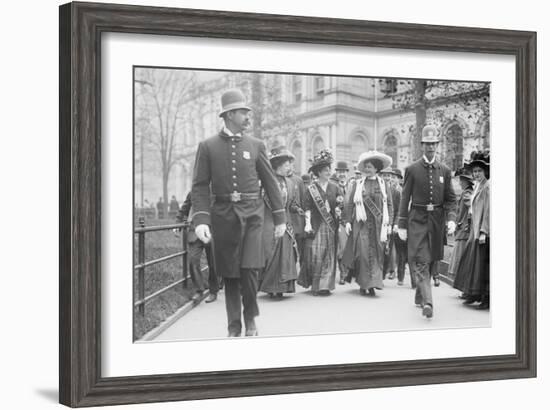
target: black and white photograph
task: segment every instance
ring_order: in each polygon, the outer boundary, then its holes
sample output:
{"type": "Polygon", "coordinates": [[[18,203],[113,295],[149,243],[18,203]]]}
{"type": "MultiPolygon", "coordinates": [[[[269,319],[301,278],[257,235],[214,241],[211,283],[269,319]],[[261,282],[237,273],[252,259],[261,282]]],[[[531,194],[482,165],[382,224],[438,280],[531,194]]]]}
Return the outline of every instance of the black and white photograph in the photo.
{"type": "Polygon", "coordinates": [[[133,66],[133,224],[133,342],[155,342],[247,337],[273,337],[491,327],[490,225],[492,204],[490,186],[491,142],[491,82],[483,81],[353,76],[204,69],[177,67],[133,66]]]}

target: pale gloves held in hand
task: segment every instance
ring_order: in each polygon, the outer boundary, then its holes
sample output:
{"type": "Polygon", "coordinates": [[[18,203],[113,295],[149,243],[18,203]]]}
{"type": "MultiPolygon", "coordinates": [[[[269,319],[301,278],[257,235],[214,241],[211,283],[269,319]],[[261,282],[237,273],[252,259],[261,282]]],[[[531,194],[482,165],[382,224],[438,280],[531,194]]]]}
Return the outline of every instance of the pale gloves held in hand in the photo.
{"type": "Polygon", "coordinates": [[[200,240],[204,243],[206,244],[210,242],[211,238],[211,234],[209,226],[205,224],[201,224],[195,227],[195,233],[199,239],[200,240]]]}

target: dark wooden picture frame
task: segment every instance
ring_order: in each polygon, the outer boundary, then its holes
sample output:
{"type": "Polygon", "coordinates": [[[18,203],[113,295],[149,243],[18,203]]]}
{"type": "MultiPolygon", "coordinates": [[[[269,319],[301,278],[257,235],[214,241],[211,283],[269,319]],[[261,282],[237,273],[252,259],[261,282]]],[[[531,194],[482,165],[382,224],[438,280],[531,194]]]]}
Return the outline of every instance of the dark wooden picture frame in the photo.
{"type": "Polygon", "coordinates": [[[89,3],[70,3],[60,7],[60,331],[60,403],[75,407],[320,391],[536,377],[536,33],[532,32],[319,18],[89,3]],[[101,170],[101,34],[110,32],[185,36],[425,50],[469,52],[513,55],[516,60],[516,223],[518,227],[516,243],[516,354],[494,356],[246,370],[106,378],[101,376],[101,185],[103,176],[101,170]]]}

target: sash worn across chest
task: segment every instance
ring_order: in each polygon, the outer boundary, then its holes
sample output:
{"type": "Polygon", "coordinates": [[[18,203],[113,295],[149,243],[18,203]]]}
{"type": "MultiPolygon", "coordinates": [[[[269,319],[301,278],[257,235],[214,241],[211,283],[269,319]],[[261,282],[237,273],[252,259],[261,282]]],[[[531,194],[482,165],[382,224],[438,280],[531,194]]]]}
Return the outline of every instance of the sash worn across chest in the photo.
{"type": "Polygon", "coordinates": [[[319,212],[331,231],[334,233],[335,232],[336,224],[334,219],[330,213],[327,210],[324,203],[320,193],[317,188],[315,184],[311,184],[307,187],[319,212]]]}

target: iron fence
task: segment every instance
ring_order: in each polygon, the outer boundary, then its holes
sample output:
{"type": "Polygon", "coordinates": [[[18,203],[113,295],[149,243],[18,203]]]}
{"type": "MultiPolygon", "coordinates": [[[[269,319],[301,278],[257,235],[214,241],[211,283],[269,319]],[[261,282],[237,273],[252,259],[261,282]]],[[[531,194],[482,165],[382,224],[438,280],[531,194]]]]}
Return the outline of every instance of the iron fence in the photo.
{"type": "Polygon", "coordinates": [[[188,280],[190,279],[188,265],[188,248],[187,237],[189,226],[188,222],[166,225],[145,227],[145,217],[139,217],[138,226],[134,230],[134,235],[138,235],[138,251],[137,264],[133,267],[138,273],[138,298],[134,303],[134,307],[138,308],[139,313],[143,316],[145,315],[145,304],[181,284],[188,287],[188,280]],[[149,295],[145,296],[145,268],[174,259],[182,256],[183,265],[181,278],[175,281],[161,289],[156,291],[149,295]],[[178,229],[181,233],[182,247],[182,251],[167,255],[150,261],[146,261],[145,248],[146,234],[152,232],[164,231],[178,229]]]}

